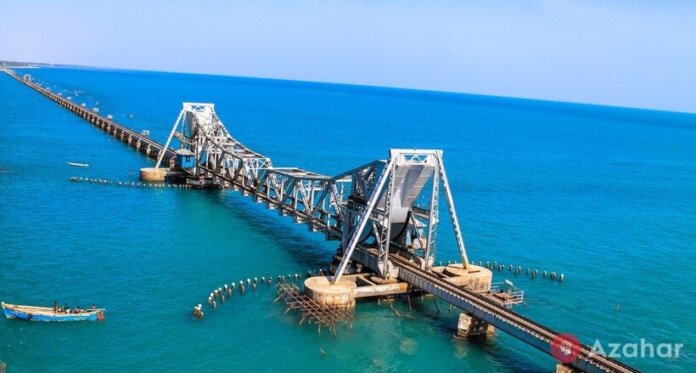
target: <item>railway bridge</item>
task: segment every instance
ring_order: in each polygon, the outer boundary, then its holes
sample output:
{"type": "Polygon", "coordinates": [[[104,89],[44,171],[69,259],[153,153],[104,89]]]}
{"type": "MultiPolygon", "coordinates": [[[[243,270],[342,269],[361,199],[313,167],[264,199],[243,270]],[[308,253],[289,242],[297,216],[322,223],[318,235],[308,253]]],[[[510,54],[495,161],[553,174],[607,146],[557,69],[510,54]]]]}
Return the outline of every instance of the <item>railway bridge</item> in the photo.
{"type": "Polygon", "coordinates": [[[158,143],[58,94],[6,69],[14,78],[156,161],[155,169],[171,169],[186,175],[185,182],[197,187],[232,188],[266,207],[305,225],[310,231],[323,233],[327,240],[340,241],[332,272],[319,287],[311,289],[312,293],[329,295],[349,282],[344,278],[353,273],[368,271],[385,281],[401,281],[407,283],[412,291],[426,292],[462,310],[474,320],[489,324],[539,350],[559,358],[559,352],[564,363],[557,367],[557,372],[633,372],[637,370],[615,359],[594,353],[589,346],[565,339],[564,335],[511,310],[509,302],[490,295],[492,272],[469,262],[441,150],[407,149],[390,149],[387,159],[369,162],[333,176],[324,175],[294,167],[278,167],[267,157],[252,150],[232,136],[216,113],[212,103],[184,103],[164,145],[158,143]],[[445,204],[462,264],[443,268],[436,265],[441,204],[445,204]]]}

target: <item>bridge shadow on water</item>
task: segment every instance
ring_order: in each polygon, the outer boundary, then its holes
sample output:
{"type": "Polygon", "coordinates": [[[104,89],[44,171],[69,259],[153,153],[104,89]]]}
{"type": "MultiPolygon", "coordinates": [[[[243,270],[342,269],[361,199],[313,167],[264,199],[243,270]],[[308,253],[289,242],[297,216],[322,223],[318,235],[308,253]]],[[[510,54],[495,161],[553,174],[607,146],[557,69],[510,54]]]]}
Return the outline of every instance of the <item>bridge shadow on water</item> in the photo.
{"type": "Polygon", "coordinates": [[[200,190],[201,195],[210,200],[222,205],[247,226],[249,230],[258,232],[267,237],[288,253],[303,270],[305,275],[307,270],[313,271],[323,268],[328,268],[339,242],[335,241],[331,243],[324,240],[322,232],[309,232],[304,224],[294,224],[290,216],[280,216],[276,210],[268,210],[264,204],[254,202],[248,197],[244,197],[240,192],[229,190],[200,190]]]}

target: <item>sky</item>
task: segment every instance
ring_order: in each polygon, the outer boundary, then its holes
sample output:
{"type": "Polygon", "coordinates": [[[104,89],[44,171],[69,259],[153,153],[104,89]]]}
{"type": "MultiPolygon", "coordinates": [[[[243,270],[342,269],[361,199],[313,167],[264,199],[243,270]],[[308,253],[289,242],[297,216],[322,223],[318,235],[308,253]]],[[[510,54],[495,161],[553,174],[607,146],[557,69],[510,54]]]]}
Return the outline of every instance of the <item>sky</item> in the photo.
{"type": "Polygon", "coordinates": [[[449,1],[373,0],[321,0],[249,1],[217,0],[82,1],[0,0],[0,59],[73,64],[130,69],[187,72],[396,87],[599,104],[696,113],[696,0],[523,0],[449,1]]]}

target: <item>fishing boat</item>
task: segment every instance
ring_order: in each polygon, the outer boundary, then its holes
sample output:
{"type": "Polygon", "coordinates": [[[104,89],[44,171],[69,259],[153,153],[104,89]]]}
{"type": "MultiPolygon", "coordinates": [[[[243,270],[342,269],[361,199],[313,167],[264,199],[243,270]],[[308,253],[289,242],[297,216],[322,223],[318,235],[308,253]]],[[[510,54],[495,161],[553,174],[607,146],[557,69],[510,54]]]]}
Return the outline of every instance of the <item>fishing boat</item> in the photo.
{"type": "Polygon", "coordinates": [[[20,319],[30,321],[57,322],[82,321],[100,321],[104,319],[104,309],[95,309],[83,310],[77,313],[63,312],[55,312],[52,307],[41,307],[21,305],[16,305],[0,302],[6,318],[11,319],[20,319]]]}
{"type": "Polygon", "coordinates": [[[81,167],[85,168],[90,166],[89,165],[88,163],[83,163],[69,162],[65,162],[69,165],[75,167],[81,167]]]}

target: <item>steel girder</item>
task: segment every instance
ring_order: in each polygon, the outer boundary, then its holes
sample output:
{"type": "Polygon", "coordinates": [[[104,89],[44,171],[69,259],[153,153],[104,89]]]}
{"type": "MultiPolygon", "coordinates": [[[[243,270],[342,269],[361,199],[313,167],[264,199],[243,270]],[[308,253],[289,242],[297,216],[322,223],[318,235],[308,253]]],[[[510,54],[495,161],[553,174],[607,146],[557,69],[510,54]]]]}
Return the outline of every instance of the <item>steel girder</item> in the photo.
{"type": "Polygon", "coordinates": [[[341,240],[342,259],[332,281],[338,281],[343,274],[356,249],[375,248],[378,254],[375,271],[384,277],[396,276],[396,272],[389,262],[389,253],[397,251],[417,262],[424,269],[429,269],[435,261],[439,215],[440,190],[444,189],[455,236],[464,266],[469,265],[440,150],[392,149],[387,160],[374,161],[331,177],[296,168],[273,167],[271,160],[249,149],[231,135],[215,112],[213,104],[184,103],[166,143],[167,148],[174,136],[178,139],[180,147],[194,154],[195,166],[188,172],[192,178],[209,180],[214,185],[236,189],[284,215],[292,216],[297,223],[306,223],[311,231],[323,231],[328,239],[341,240]]]}

